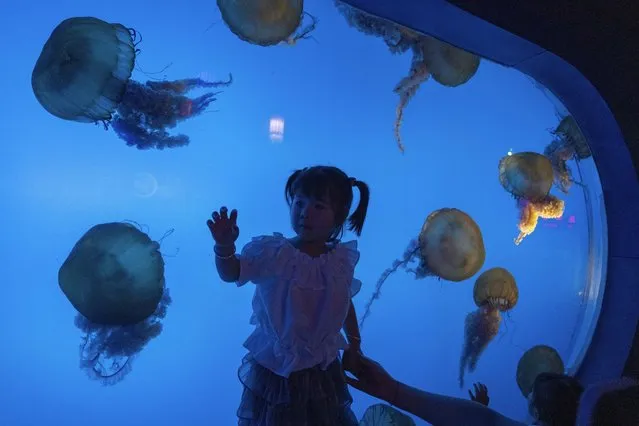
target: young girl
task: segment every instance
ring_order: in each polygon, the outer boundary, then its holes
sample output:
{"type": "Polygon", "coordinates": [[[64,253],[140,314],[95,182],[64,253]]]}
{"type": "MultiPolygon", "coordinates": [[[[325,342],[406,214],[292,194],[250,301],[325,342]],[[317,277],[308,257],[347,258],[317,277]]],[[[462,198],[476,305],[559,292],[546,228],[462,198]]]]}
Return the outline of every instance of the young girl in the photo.
{"type": "Polygon", "coordinates": [[[296,236],[289,239],[278,233],[253,238],[237,256],[234,243],[240,234],[236,224],[237,212],[222,207],[207,223],[215,242],[216,267],[222,280],[243,285],[250,281],[256,284],[251,322],[256,328],[243,345],[249,350],[237,372],[244,388],[237,414],[240,426],[355,426],[359,423],[350,407],[352,398],[346,385],[339,354],[344,349],[344,362],[354,366],[361,358],[359,329],[351,298],[360,290],[361,282],[354,278],[354,270],[359,258],[356,240],[342,243],[340,239],[353,199],[353,187],[358,187],[360,194],[359,205],[349,219],[349,229],[360,235],[365,218],[369,199],[369,190],[366,184],[348,176],[337,167],[315,166],[294,172],[286,183],[285,194],[290,210],[291,224],[296,236]],[[340,331],[344,328],[348,343],[340,331]]]}

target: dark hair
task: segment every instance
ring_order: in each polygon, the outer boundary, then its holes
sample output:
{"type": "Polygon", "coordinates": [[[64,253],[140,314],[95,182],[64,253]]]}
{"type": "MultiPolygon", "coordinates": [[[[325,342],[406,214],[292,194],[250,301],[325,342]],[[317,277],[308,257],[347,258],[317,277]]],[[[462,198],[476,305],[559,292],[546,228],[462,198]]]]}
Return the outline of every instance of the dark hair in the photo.
{"type": "Polygon", "coordinates": [[[639,385],[635,385],[624,389],[615,390],[607,392],[600,396],[598,400],[595,404],[591,419],[591,424],[604,426],[635,425],[639,424],[639,385]]]}
{"type": "Polygon", "coordinates": [[[331,166],[312,166],[293,172],[288,179],[285,188],[285,198],[290,208],[295,195],[298,191],[307,196],[320,199],[327,195],[335,214],[336,228],[329,240],[334,241],[343,234],[343,227],[351,207],[353,199],[353,187],[357,187],[360,193],[360,198],[358,206],[348,220],[350,230],[360,236],[366,216],[370,194],[368,185],[354,178],[348,177],[341,169],[331,166]]]}
{"type": "Polygon", "coordinates": [[[533,393],[532,404],[537,411],[539,420],[550,426],[573,426],[576,421],[578,406],[581,395],[584,390],[583,386],[573,377],[562,374],[546,373],[542,373],[537,376],[533,385],[533,393]]]}

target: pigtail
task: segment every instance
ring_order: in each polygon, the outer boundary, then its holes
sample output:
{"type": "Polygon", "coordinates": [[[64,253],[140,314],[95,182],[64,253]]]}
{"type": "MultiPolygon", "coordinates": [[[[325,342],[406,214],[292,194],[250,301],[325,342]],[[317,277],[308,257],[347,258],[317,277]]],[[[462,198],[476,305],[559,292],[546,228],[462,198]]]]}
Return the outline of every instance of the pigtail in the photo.
{"type": "Polygon", "coordinates": [[[360,236],[366,216],[369,202],[370,192],[368,185],[363,182],[353,178],[350,179],[352,186],[353,186],[358,188],[360,195],[359,203],[356,209],[349,218],[349,229],[357,234],[356,235],[360,236]]]}

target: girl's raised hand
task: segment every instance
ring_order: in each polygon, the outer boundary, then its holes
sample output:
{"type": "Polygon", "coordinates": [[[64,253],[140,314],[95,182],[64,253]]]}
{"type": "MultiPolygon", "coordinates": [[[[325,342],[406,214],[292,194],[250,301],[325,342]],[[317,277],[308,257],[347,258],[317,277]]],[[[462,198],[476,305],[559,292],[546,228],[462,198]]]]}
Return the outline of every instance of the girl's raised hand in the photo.
{"type": "Polygon", "coordinates": [[[223,206],[218,213],[216,210],[212,214],[212,219],[207,220],[207,225],[216,244],[222,246],[230,246],[236,241],[239,236],[239,229],[236,223],[237,219],[237,210],[232,210],[229,217],[227,208],[223,206]]]}

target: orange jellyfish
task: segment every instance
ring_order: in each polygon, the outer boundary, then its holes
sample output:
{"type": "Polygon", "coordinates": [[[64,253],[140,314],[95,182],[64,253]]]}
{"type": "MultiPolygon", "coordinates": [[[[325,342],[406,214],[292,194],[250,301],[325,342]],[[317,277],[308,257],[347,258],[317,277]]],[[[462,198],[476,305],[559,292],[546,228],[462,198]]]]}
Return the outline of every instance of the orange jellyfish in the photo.
{"type": "Polygon", "coordinates": [[[555,185],[563,192],[567,194],[573,183],[580,185],[582,184],[574,180],[571,169],[567,164],[568,161],[573,159],[577,161],[589,158],[591,154],[587,143],[585,137],[572,116],[566,116],[552,133],[555,137],[553,141],[545,148],[544,153],[551,161],[555,177],[555,185]]]}
{"type": "Polygon", "coordinates": [[[474,302],[479,309],[468,314],[465,319],[464,336],[464,342],[460,359],[459,382],[460,387],[464,387],[464,375],[466,370],[473,372],[482,353],[497,334],[501,323],[501,312],[506,312],[514,308],[518,301],[518,289],[513,275],[507,269],[496,267],[483,272],[477,279],[474,286],[474,302]]]}
{"type": "Polygon", "coordinates": [[[499,179],[503,188],[514,196],[517,201],[517,205],[520,211],[520,218],[518,226],[520,233],[514,240],[516,245],[520,244],[525,237],[533,233],[536,228],[539,218],[550,219],[557,219],[562,217],[565,207],[565,202],[548,193],[553,185],[554,174],[551,162],[546,156],[532,152],[522,152],[503,157],[499,163],[499,179]]]}
{"type": "Polygon", "coordinates": [[[413,55],[408,76],[403,78],[394,88],[394,92],[399,95],[399,102],[396,108],[396,117],[394,125],[395,138],[401,152],[405,152],[400,130],[405,108],[416,93],[423,82],[432,76],[435,81],[446,87],[457,87],[469,81],[476,73],[480,64],[480,60],[478,56],[441,41],[431,36],[419,34],[405,27],[401,27],[400,31],[405,34],[413,34],[414,41],[411,47],[413,55]]]}
{"type": "Polygon", "coordinates": [[[433,37],[418,33],[408,28],[378,17],[360,11],[341,1],[335,0],[336,6],[340,12],[346,19],[348,24],[364,34],[376,36],[382,38],[393,54],[404,53],[410,49],[413,55],[409,75],[402,79],[394,88],[394,92],[399,95],[399,103],[396,109],[396,117],[394,125],[394,133],[396,141],[401,152],[405,149],[401,136],[400,129],[405,107],[416,93],[423,82],[432,76],[435,81],[447,87],[457,87],[469,81],[477,72],[480,62],[480,57],[441,41],[433,37]]]}
{"type": "Polygon", "coordinates": [[[226,25],[239,39],[260,46],[270,46],[282,43],[292,45],[301,39],[311,38],[310,34],[315,28],[317,24],[317,19],[304,11],[303,0],[217,0],[217,4],[226,25]],[[312,22],[302,28],[295,34],[296,30],[302,26],[303,16],[311,17],[312,22]]]}
{"type": "Polygon", "coordinates": [[[468,279],[477,273],[483,265],[485,260],[485,249],[482,235],[479,226],[469,215],[462,211],[454,208],[442,208],[431,213],[426,219],[417,239],[411,241],[405,251],[402,259],[394,261],[392,267],[384,271],[376,284],[376,289],[366,306],[359,327],[363,328],[364,321],[370,314],[371,306],[374,300],[379,298],[381,294],[381,288],[386,279],[400,267],[404,268],[415,275],[416,279],[420,279],[431,276],[454,282],[458,282],[468,279]],[[416,260],[418,264],[415,269],[409,269],[408,264],[416,260]]]}
{"type": "Polygon", "coordinates": [[[544,345],[538,345],[529,349],[523,354],[518,363],[516,375],[517,384],[523,396],[527,398],[531,392],[536,378],[540,374],[545,373],[564,374],[565,366],[559,354],[554,348],[544,345]]]}

